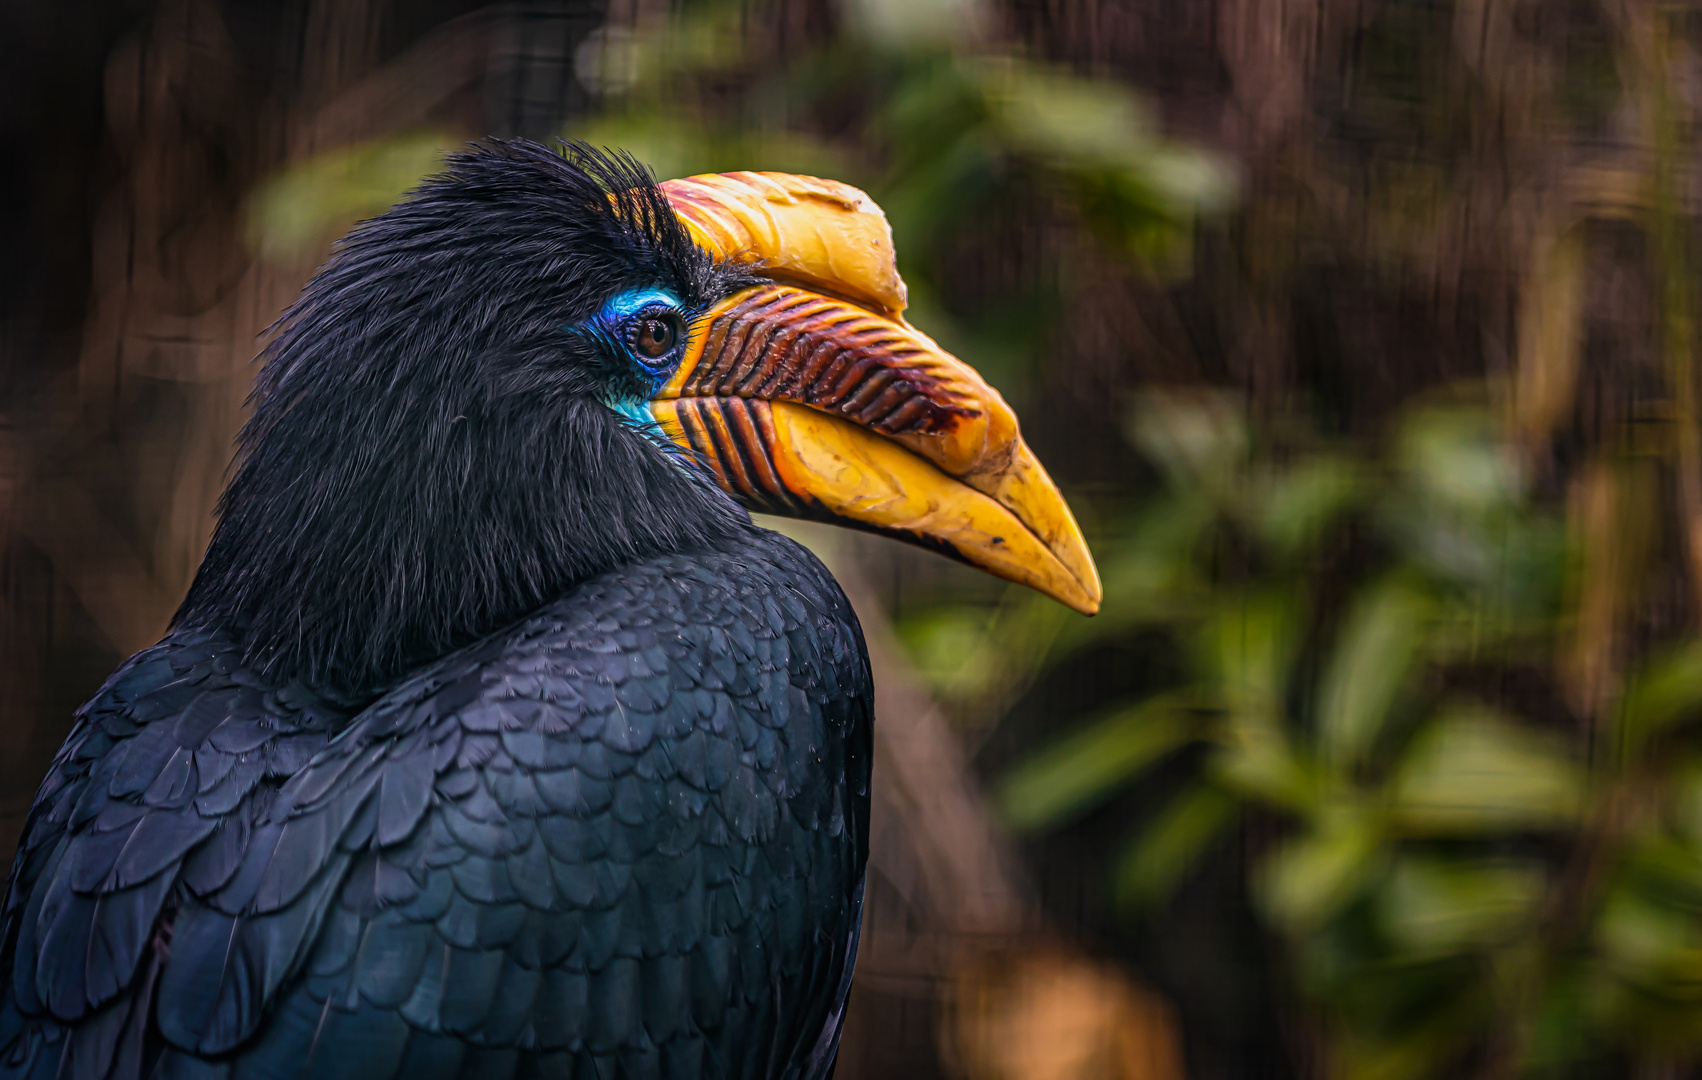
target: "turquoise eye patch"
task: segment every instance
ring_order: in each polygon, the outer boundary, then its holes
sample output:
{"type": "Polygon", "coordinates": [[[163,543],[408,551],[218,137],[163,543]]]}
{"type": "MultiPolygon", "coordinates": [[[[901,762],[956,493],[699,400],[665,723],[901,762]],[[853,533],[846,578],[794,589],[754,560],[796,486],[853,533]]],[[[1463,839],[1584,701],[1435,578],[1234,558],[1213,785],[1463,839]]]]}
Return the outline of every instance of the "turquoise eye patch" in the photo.
{"type": "MultiPolygon", "coordinates": [[[[682,306],[678,298],[667,290],[649,288],[632,290],[612,297],[594,319],[619,340],[625,340],[620,332],[621,326],[646,309],[664,309],[678,314],[682,306]]],[[[636,397],[617,396],[612,394],[604,399],[606,404],[631,426],[650,435],[671,452],[679,451],[664,435],[650,412],[647,401],[636,397]]],[[[652,368],[639,357],[633,359],[648,372],[656,385],[665,380],[665,371],[652,368]]]]}
{"type": "Polygon", "coordinates": [[[677,297],[667,291],[658,289],[641,289],[620,294],[610,299],[599,314],[599,319],[607,324],[623,322],[646,308],[664,307],[677,312],[682,306],[677,297]]]}

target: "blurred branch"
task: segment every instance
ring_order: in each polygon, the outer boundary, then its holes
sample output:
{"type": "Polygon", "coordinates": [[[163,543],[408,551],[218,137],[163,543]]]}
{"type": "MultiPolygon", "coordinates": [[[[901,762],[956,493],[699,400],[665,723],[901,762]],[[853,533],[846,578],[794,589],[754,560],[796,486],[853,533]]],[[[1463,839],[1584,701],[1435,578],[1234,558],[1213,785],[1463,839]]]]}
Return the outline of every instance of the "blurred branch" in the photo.
{"type": "Polygon", "coordinates": [[[1670,31],[1656,23],[1665,13],[1650,11],[1628,23],[1628,36],[1643,73],[1641,89],[1653,134],[1654,156],[1652,234],[1656,244],[1658,281],[1661,291],[1662,347],[1666,357],[1674,413],[1676,476],[1697,610],[1702,613],[1702,428],[1697,406],[1696,329],[1692,298],[1697,285],[1676,171],[1683,156],[1681,126],[1685,124],[1672,84],[1674,78],[1670,56],[1670,31]]]}

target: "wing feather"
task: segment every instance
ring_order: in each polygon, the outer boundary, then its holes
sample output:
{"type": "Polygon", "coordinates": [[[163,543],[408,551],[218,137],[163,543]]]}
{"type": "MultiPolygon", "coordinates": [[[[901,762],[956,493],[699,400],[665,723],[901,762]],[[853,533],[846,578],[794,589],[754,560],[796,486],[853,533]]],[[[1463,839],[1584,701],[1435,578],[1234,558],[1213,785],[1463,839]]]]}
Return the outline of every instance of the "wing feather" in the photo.
{"type": "Polygon", "coordinates": [[[130,663],[84,711],[40,798],[0,921],[13,970],[0,999],[0,1077],[28,1075],[3,1061],[85,1063],[122,1044],[139,1007],[150,1011],[164,1045],[158,1076],[251,1078],[316,1077],[726,1076],[821,1077],[833,1054],[854,952],[867,829],[869,677],[854,616],[819,562],[776,538],[750,553],[655,560],[586,584],[526,622],[424,669],[351,718],[295,687],[266,691],[233,666],[217,641],[172,641],[130,663]]]}
{"type": "MultiPolygon", "coordinates": [[[[0,926],[0,1030],[11,1033],[0,1046],[0,1076],[31,1075],[35,1070],[68,1077],[133,1075],[140,1071],[144,1032],[157,1000],[163,1016],[193,1009],[209,991],[182,978],[193,963],[167,964],[166,941],[174,941],[179,959],[201,955],[198,941],[215,937],[218,928],[195,921],[202,897],[229,884],[247,854],[252,827],[270,798],[260,751],[282,731],[315,748],[328,742],[335,712],[323,709],[309,717],[256,687],[219,673],[233,671],[234,645],[213,635],[180,633],[129,660],[84,708],[40,791],[12,872],[0,926]]],[[[289,965],[251,947],[216,953],[222,966],[259,965],[266,973],[289,965]]],[[[200,1074],[202,1066],[168,1054],[157,1063],[160,1076],[200,1074]]],[[[251,1001],[264,1000],[269,974],[223,977],[254,984],[251,1001]]],[[[235,941],[233,912],[221,915],[226,941],[235,941]]]]}

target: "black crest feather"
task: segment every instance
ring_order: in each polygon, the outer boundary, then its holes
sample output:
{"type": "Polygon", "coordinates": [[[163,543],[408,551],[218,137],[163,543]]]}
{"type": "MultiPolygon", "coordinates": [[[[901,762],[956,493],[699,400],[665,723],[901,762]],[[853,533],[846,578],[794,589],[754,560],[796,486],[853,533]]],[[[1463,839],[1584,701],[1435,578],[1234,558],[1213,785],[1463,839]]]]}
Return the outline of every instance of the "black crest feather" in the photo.
{"type": "Polygon", "coordinates": [[[632,158],[571,145],[565,154],[525,141],[490,141],[454,157],[401,204],[351,232],[275,327],[263,356],[236,467],[206,559],[176,619],[184,625],[221,625],[241,638],[249,661],[266,674],[355,694],[379,690],[414,666],[511,622],[587,576],[650,554],[713,547],[750,526],[745,512],[598,399],[606,364],[574,328],[624,288],[663,287],[701,308],[737,286],[694,246],[648,172],[632,158]]]}

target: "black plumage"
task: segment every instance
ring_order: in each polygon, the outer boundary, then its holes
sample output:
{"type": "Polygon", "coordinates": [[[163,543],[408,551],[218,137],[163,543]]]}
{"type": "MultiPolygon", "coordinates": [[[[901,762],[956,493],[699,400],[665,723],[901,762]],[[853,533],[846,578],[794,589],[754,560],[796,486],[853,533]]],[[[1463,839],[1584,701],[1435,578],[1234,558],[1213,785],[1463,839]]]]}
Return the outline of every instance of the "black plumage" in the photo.
{"type": "Polygon", "coordinates": [[[697,312],[749,280],[693,247],[655,186],[628,160],[500,142],[456,158],[446,174],[347,240],[275,331],[212,547],[169,636],[128,661],[84,708],[37,795],[0,914],[0,1078],[221,1078],[824,1077],[830,1072],[854,959],[867,837],[871,689],[860,629],[837,584],[805,549],[760,528],[704,475],[617,407],[645,389],[617,341],[595,330],[595,314],[626,290],[663,287],[697,312]]]}

